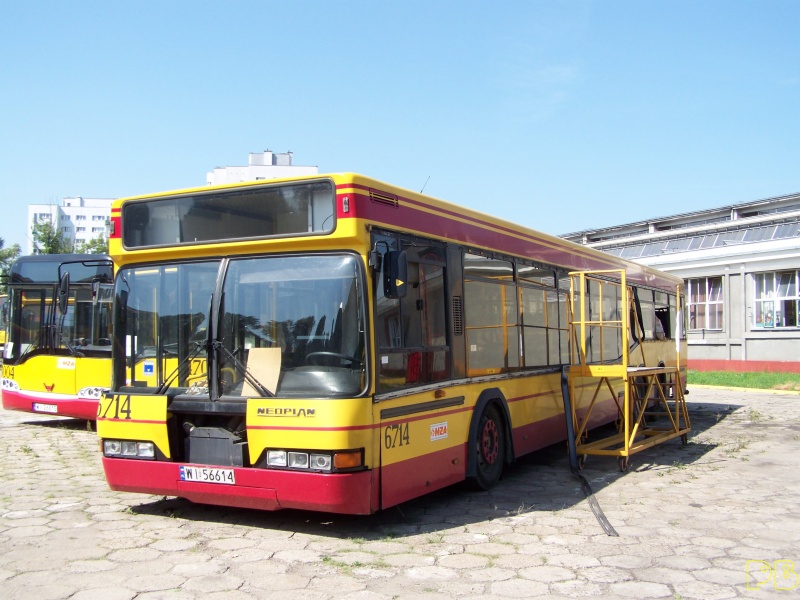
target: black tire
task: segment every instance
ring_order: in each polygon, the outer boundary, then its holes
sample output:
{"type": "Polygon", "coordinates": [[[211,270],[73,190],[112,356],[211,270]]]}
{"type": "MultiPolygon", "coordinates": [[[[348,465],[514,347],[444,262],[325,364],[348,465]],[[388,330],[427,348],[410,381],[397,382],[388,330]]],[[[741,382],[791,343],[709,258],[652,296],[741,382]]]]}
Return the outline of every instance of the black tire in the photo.
{"type": "Polygon", "coordinates": [[[468,483],[473,489],[486,491],[494,487],[500,479],[504,466],[506,454],[506,442],[503,420],[498,409],[495,405],[491,404],[484,409],[479,420],[475,437],[473,441],[476,464],[476,471],[474,477],[469,478],[468,483]]]}

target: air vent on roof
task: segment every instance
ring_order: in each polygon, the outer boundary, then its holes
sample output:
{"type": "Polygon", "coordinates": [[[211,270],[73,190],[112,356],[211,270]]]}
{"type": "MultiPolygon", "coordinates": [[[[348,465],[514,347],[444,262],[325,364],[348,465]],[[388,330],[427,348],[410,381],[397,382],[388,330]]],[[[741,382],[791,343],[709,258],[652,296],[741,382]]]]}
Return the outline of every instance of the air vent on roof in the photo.
{"type": "Polygon", "coordinates": [[[399,204],[398,199],[396,195],[388,194],[383,192],[379,192],[373,189],[370,189],[370,198],[372,202],[389,206],[397,208],[399,204]]]}

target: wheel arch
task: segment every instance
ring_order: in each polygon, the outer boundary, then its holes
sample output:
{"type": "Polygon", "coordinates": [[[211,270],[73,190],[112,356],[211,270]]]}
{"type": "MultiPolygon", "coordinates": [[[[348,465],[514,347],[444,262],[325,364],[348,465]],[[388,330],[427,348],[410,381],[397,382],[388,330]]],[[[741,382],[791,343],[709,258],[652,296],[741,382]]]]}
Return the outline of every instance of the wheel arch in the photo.
{"type": "Polygon", "coordinates": [[[504,461],[506,465],[513,463],[515,459],[510,413],[505,397],[499,388],[487,388],[480,393],[473,410],[469,429],[465,478],[475,477],[477,472],[476,444],[477,432],[481,415],[487,406],[493,404],[498,407],[504,422],[504,436],[507,450],[504,461]]]}

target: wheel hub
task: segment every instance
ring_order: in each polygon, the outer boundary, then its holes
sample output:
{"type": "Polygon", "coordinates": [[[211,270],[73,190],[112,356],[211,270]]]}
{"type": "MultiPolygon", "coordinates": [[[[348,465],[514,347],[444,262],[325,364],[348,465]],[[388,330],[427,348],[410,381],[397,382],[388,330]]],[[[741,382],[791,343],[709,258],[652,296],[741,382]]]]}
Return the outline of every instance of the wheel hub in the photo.
{"type": "Polygon", "coordinates": [[[499,437],[497,425],[493,420],[487,420],[484,426],[481,437],[481,451],[482,457],[487,464],[494,464],[498,457],[499,451],[499,437]]]}

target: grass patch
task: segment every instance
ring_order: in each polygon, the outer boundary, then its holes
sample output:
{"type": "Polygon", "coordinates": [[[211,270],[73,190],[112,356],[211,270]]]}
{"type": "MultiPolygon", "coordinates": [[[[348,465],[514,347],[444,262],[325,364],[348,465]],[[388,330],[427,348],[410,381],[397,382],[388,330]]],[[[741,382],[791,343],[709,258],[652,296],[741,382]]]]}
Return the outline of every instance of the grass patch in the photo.
{"type": "Polygon", "coordinates": [[[758,372],[728,372],[714,371],[704,372],[689,370],[687,374],[687,382],[688,386],[695,385],[728,386],[745,388],[800,391],[800,374],[792,373],[758,372]]]}

